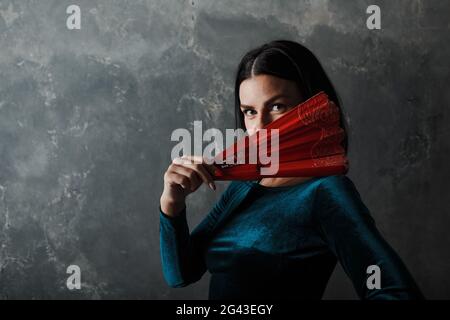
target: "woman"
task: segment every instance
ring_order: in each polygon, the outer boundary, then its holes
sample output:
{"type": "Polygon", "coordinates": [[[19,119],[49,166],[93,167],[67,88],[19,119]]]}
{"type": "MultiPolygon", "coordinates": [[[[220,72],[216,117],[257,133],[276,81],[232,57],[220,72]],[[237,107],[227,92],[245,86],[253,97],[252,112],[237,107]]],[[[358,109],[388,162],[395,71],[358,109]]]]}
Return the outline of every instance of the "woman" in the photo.
{"type": "MultiPolygon", "coordinates": [[[[382,237],[352,181],[346,176],[264,178],[258,181],[232,181],[203,221],[190,233],[187,225],[185,198],[205,183],[215,190],[215,186],[211,176],[214,169],[200,158],[191,156],[175,159],[164,174],[164,190],[160,199],[160,247],[164,276],[170,287],[182,287],[199,280],[207,269],[211,274],[209,299],[258,298],[301,299],[320,299],[338,260],[352,281],[359,297],[363,299],[422,299],[422,295],[410,274],[396,253],[382,237]]],[[[287,111],[322,90],[340,107],[336,92],[317,59],[308,49],[295,42],[281,40],[271,42],[248,52],[239,64],[235,86],[235,106],[237,126],[251,134],[281,116],[287,111]]],[[[343,144],[346,151],[348,142],[346,137],[343,144]]],[[[343,118],[341,111],[342,128],[346,128],[343,118]]]]}

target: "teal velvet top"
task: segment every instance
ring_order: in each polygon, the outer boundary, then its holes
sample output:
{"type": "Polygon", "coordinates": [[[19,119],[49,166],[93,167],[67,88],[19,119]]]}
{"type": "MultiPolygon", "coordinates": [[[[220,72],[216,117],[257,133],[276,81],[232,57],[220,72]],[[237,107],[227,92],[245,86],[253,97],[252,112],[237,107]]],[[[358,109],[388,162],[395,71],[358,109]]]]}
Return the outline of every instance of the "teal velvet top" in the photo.
{"type": "Polygon", "coordinates": [[[324,177],[315,177],[295,186],[268,187],[261,185],[256,181],[232,181],[211,210],[195,229],[190,233],[186,218],[186,208],[176,217],[167,216],[159,206],[160,226],[160,249],[163,274],[170,287],[182,287],[199,280],[207,270],[211,273],[209,299],[271,298],[276,299],[320,299],[338,260],[351,280],[359,297],[363,299],[423,299],[422,294],[401,259],[380,234],[371,215],[350,178],[343,174],[324,177]],[[380,288],[368,288],[367,282],[373,271],[366,268],[376,264],[380,269],[380,288]]]}

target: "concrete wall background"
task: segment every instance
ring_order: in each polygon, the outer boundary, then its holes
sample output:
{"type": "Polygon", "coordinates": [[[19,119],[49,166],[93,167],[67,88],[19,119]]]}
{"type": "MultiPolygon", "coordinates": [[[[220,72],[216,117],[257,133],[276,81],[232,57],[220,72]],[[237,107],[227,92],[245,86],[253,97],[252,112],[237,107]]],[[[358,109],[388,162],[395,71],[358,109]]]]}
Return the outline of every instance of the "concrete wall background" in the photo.
{"type": "MultiPolygon", "coordinates": [[[[450,198],[449,85],[449,2],[444,0],[349,1],[343,0],[285,1],[146,1],[76,0],[14,1],[0,0],[0,298],[139,298],[207,298],[208,274],[199,282],[184,289],[171,289],[163,282],[159,257],[158,207],[163,175],[170,161],[171,131],[180,127],[192,128],[193,120],[202,120],[219,129],[234,128],[233,89],[234,73],[241,56],[249,49],[274,39],[290,39],[304,43],[319,57],[341,96],[350,125],[350,175],[376,220],[382,233],[403,259],[428,298],[450,298],[450,279],[447,275],[450,264],[449,208],[446,200],[450,198]],[[80,265],[82,272],[82,290],[70,292],[66,287],[66,267],[71,264],[80,265]],[[82,12],[82,30],[74,31],[66,29],[66,7],[71,4],[80,5],[82,12]],[[382,12],[382,30],[366,29],[366,7],[371,4],[380,5],[382,12]]],[[[215,194],[204,186],[189,198],[188,211],[191,227],[199,222],[227,186],[224,181],[215,194]]],[[[353,287],[339,267],[334,274],[324,298],[355,298],[353,287]]]]}

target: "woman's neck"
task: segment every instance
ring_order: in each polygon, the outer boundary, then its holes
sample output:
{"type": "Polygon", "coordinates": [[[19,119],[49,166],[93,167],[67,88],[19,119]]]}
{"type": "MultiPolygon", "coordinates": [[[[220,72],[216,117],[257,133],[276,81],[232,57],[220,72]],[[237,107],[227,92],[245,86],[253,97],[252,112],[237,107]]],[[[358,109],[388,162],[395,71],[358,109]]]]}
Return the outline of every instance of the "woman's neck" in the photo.
{"type": "Polygon", "coordinates": [[[273,178],[267,177],[269,178],[264,178],[259,181],[259,184],[265,186],[269,187],[288,186],[299,184],[312,178],[313,177],[285,177],[273,178]]]}

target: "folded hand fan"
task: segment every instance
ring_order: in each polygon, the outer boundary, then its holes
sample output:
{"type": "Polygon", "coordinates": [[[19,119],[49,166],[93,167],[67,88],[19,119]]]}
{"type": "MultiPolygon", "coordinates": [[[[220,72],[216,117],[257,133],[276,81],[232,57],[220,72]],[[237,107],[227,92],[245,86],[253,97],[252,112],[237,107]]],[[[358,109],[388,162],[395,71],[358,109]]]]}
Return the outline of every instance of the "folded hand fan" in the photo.
{"type": "Polygon", "coordinates": [[[213,176],[213,180],[257,180],[267,177],[300,177],[323,176],[346,173],[348,169],[348,163],[342,143],[345,133],[340,126],[340,117],[339,110],[335,103],[329,99],[326,93],[322,91],[293,108],[277,119],[266,125],[263,129],[252,134],[243,136],[232,145],[215,156],[213,163],[216,169],[213,176]],[[267,162],[278,151],[276,171],[269,174],[262,169],[275,165],[267,162]],[[276,133],[270,129],[278,129],[277,133],[278,139],[274,139],[276,133]],[[264,151],[265,158],[262,158],[260,149],[264,151]]]}

